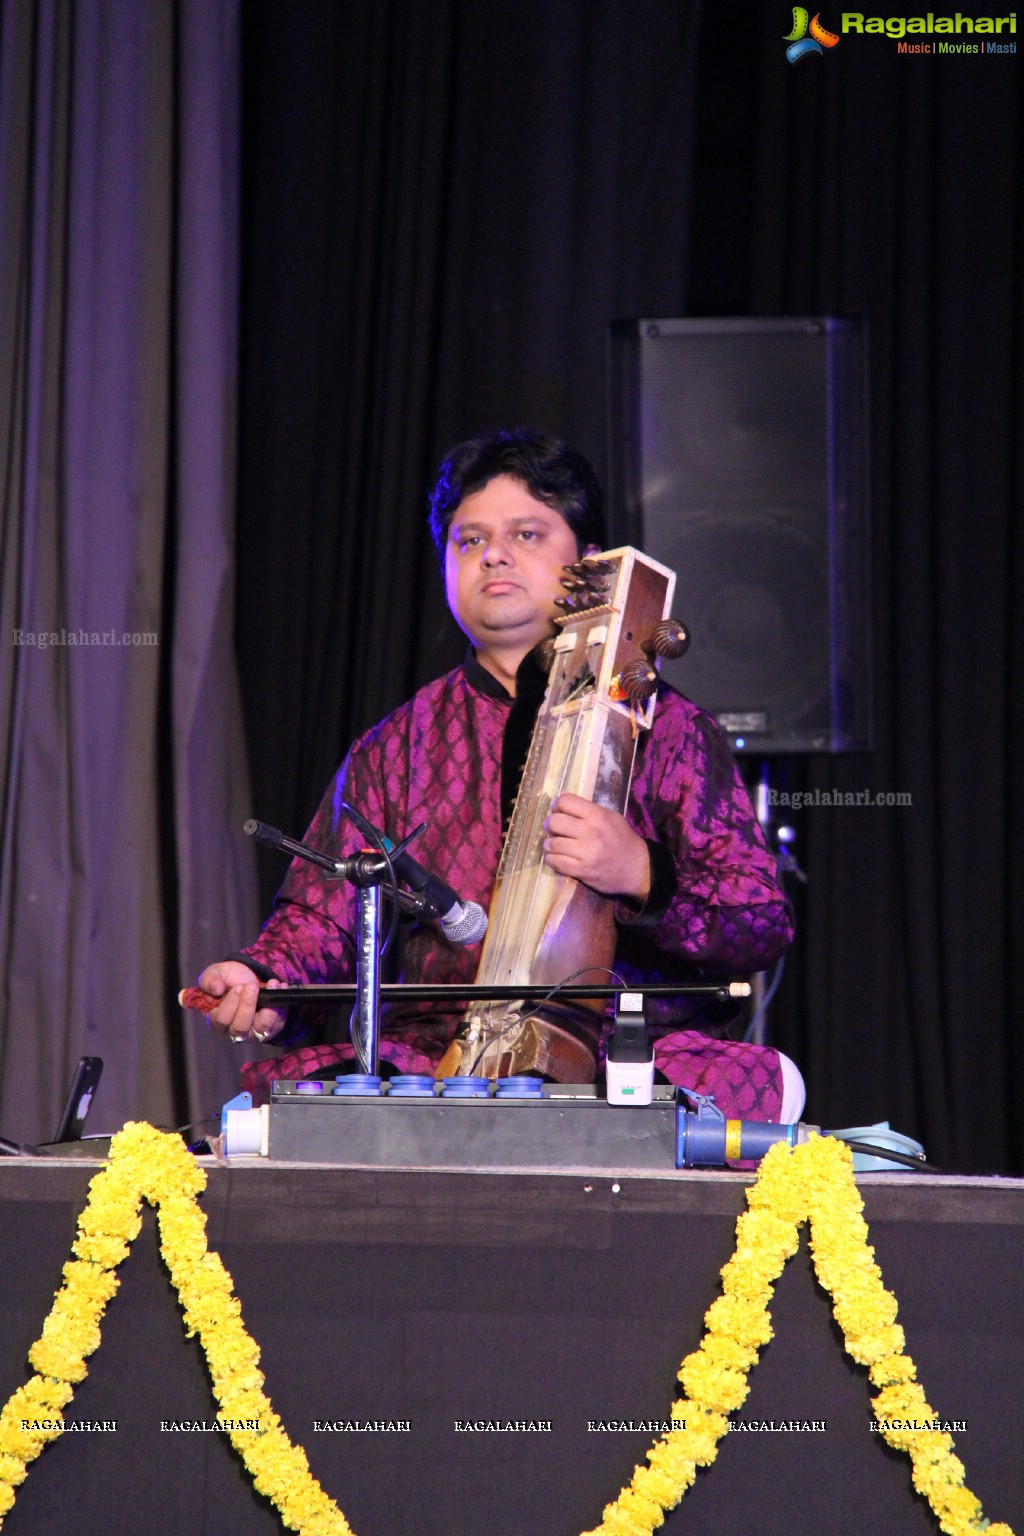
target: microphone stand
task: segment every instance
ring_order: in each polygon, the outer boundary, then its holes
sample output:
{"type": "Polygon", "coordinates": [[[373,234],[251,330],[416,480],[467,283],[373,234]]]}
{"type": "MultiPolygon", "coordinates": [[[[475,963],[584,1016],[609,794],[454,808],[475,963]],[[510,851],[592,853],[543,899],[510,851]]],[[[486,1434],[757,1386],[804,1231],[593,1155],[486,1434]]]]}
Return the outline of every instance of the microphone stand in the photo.
{"type": "MultiPolygon", "coordinates": [[[[247,820],[242,830],[262,844],[304,859],[327,873],[330,877],[347,879],[358,888],[355,1004],[350,1023],[350,1034],[358,1063],[366,1075],[377,1075],[379,1066],[382,881],[388,880],[399,909],[412,914],[425,914],[433,910],[426,898],[399,890],[390,855],[376,831],[368,823],[366,828],[380,843],[381,853],[361,853],[349,858],[336,859],[287,836],[277,829],[255,820],[247,820]]],[[[281,1001],[273,989],[268,993],[275,1003],[281,1001]]]]}
{"type": "Polygon", "coordinates": [[[356,962],[356,1002],[350,1024],[351,1039],[360,1067],[365,1074],[377,1076],[379,1066],[380,1006],[380,970],[381,948],[380,936],[381,902],[381,887],[378,879],[374,884],[359,887],[356,962]]]}

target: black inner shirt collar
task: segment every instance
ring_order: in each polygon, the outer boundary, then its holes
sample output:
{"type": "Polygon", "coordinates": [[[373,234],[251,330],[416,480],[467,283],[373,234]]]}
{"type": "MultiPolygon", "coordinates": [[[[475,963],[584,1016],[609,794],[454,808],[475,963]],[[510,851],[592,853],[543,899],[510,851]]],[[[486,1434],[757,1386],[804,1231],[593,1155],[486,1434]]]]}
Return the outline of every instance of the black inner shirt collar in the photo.
{"type": "Polygon", "coordinates": [[[502,827],[507,829],[532,737],[535,721],[547,684],[547,676],[539,665],[534,652],[527,653],[517,672],[515,698],[511,698],[504,686],[480,664],[474,652],[470,648],[463,664],[467,680],[478,691],[492,698],[508,701],[511,705],[504,729],[501,769],[502,827]]]}

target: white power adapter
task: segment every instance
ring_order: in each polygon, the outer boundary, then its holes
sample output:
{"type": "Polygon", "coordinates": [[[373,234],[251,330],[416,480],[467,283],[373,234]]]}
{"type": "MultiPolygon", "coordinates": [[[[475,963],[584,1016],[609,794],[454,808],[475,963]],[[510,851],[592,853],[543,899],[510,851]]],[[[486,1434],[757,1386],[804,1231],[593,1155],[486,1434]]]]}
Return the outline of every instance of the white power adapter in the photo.
{"type": "Polygon", "coordinates": [[[614,1027],[607,1054],[606,1068],[607,1102],[614,1105],[651,1105],[653,1096],[654,1050],[646,1025],[642,993],[623,992],[617,996],[614,1027]]]}

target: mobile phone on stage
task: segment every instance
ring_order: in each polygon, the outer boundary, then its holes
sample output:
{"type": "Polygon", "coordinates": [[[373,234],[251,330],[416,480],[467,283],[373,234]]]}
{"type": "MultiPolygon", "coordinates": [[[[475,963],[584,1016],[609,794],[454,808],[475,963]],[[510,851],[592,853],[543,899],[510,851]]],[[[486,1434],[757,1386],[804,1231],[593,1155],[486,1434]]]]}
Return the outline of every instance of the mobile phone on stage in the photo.
{"type": "Polygon", "coordinates": [[[90,1109],[93,1097],[103,1071],[103,1060],[97,1057],[87,1056],[81,1058],[78,1062],[53,1141],[58,1144],[81,1140],[83,1128],[90,1109]]]}

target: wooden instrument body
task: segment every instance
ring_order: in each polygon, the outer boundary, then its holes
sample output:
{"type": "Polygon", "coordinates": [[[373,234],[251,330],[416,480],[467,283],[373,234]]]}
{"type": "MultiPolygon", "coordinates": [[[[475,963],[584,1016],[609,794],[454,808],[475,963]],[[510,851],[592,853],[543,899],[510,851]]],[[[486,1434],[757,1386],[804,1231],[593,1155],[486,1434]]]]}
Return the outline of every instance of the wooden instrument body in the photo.
{"type": "MultiPolygon", "coordinates": [[[[628,546],[593,558],[607,595],[600,604],[560,617],[548,685],[537,718],[499,866],[477,983],[514,986],[517,982],[556,985],[584,969],[599,972],[581,979],[598,982],[612,963],[616,946],[613,900],[570,878],[554,873],[544,862],[542,845],[550,806],[560,793],[570,792],[621,813],[626,809],[639,730],[651,727],[655,699],[631,704],[617,681],[627,663],[648,660],[644,647],[656,625],[668,616],[675,584],[675,573],[628,546]]],[[[559,1081],[589,1082],[595,1075],[602,1006],[546,1004],[520,1020],[526,1006],[515,1001],[476,1007],[438,1067],[438,1076],[463,1075],[506,1076],[531,1070],[559,1081]]]]}

